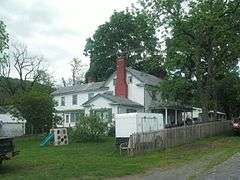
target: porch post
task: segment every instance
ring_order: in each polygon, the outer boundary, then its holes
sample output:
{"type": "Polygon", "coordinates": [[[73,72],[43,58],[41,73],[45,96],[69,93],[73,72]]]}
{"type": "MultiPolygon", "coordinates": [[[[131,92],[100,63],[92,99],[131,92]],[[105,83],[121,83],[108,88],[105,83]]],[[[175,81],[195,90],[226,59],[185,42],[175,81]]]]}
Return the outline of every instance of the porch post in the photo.
{"type": "Polygon", "coordinates": [[[177,125],[177,109],[175,109],[175,125],[177,125]]]}
{"type": "Polygon", "coordinates": [[[165,108],[165,125],[166,125],[168,120],[167,119],[167,113],[168,115],[167,110],[167,108],[165,108]]]}
{"type": "Polygon", "coordinates": [[[184,109],[183,114],[184,118],[183,116],[184,124],[185,127],[186,125],[186,121],[185,117],[186,119],[185,114],[186,116],[185,111],[184,109]]]}

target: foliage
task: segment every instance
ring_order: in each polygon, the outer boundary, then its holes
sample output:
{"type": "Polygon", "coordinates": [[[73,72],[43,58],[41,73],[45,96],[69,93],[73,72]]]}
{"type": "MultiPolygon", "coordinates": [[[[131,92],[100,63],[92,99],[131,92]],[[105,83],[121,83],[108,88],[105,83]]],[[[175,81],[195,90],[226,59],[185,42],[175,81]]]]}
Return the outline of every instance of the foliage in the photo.
{"type": "Polygon", "coordinates": [[[21,115],[21,116],[27,120],[27,124],[26,125],[28,129],[27,130],[28,133],[41,133],[47,131],[55,124],[57,119],[54,115],[54,103],[52,98],[48,93],[34,90],[31,91],[22,93],[16,96],[13,100],[13,105],[20,111],[21,115]]]}
{"type": "Polygon", "coordinates": [[[3,66],[5,66],[5,62],[7,57],[7,53],[5,51],[9,48],[8,44],[9,40],[8,33],[6,31],[6,26],[3,21],[0,20],[0,77],[3,73],[3,66]]]}
{"type": "Polygon", "coordinates": [[[73,140],[77,142],[98,142],[102,136],[103,136],[107,129],[107,123],[103,122],[102,119],[101,119],[96,116],[84,116],[77,120],[76,126],[73,130],[72,135],[73,140]]]}
{"type": "Polygon", "coordinates": [[[115,126],[111,124],[109,128],[108,129],[108,136],[113,137],[115,137],[115,126]]]}
{"type": "Polygon", "coordinates": [[[175,102],[179,102],[182,104],[191,104],[193,99],[192,98],[194,93],[193,90],[192,84],[189,82],[184,78],[180,77],[178,77],[171,79],[167,79],[163,81],[161,81],[159,88],[159,89],[162,93],[162,97],[167,100],[175,102]]]}
{"type": "Polygon", "coordinates": [[[14,94],[15,94],[17,90],[20,90],[16,87],[18,87],[19,80],[18,79],[8,78],[8,80],[5,79],[5,77],[0,77],[0,106],[4,105],[8,105],[10,102],[10,100],[14,94]],[[11,88],[6,88],[7,86],[11,88]]]}
{"type": "Polygon", "coordinates": [[[229,119],[232,117],[240,117],[240,78],[238,73],[229,73],[227,74],[226,74],[218,81],[217,86],[217,93],[219,109],[222,108],[227,114],[229,119]]]}
{"type": "MultiPolygon", "coordinates": [[[[223,75],[236,71],[239,60],[240,45],[240,36],[239,32],[240,22],[240,2],[233,0],[228,1],[220,0],[180,0],[154,0],[150,1],[146,0],[141,0],[145,12],[149,13],[151,17],[159,19],[158,26],[166,29],[165,38],[166,42],[166,57],[165,66],[167,69],[170,77],[185,79],[185,81],[192,84],[194,95],[198,95],[206,120],[208,110],[212,109],[216,111],[218,105],[217,86],[218,82],[222,80],[223,75]]],[[[170,81],[169,87],[165,90],[171,92],[175,90],[174,86],[178,86],[170,81]]]]}
{"type": "Polygon", "coordinates": [[[159,51],[159,47],[158,40],[155,29],[154,24],[149,21],[149,17],[144,13],[136,12],[130,12],[126,11],[124,12],[116,12],[110,17],[110,21],[98,27],[93,36],[87,40],[85,48],[85,55],[90,57],[90,68],[86,75],[87,79],[89,77],[94,78],[98,81],[103,80],[107,78],[114,72],[115,68],[115,61],[117,57],[122,56],[126,58],[129,65],[139,70],[145,71],[151,74],[158,74],[161,64],[161,57],[159,51]]]}

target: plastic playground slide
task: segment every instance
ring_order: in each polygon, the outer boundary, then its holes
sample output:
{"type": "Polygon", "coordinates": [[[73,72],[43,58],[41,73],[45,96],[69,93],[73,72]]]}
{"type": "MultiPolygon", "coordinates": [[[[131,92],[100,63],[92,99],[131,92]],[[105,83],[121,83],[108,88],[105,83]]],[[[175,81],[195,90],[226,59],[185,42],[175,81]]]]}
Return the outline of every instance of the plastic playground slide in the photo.
{"type": "Polygon", "coordinates": [[[49,133],[43,140],[40,145],[41,146],[47,146],[50,142],[51,141],[54,139],[54,133],[49,133]]]}

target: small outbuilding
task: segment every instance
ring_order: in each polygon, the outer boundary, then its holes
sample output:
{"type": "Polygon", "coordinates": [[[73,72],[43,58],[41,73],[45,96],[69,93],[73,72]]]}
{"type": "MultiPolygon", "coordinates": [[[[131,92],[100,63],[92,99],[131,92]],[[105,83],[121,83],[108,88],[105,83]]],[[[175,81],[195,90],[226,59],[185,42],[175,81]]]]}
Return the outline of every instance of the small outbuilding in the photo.
{"type": "Polygon", "coordinates": [[[7,108],[0,107],[0,137],[16,137],[21,136],[25,134],[25,128],[26,120],[25,120],[22,118],[17,118],[13,116],[7,108]]]}

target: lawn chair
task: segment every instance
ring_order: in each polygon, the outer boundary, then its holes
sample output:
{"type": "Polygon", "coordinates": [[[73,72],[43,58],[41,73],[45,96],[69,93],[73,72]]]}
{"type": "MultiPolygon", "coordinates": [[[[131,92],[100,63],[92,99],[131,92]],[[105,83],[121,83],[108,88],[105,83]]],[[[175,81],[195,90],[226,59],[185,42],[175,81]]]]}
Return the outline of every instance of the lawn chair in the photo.
{"type": "Polygon", "coordinates": [[[121,143],[119,147],[120,153],[121,156],[123,150],[124,152],[126,149],[127,153],[129,153],[129,149],[128,142],[124,142],[126,143],[121,143]]]}

